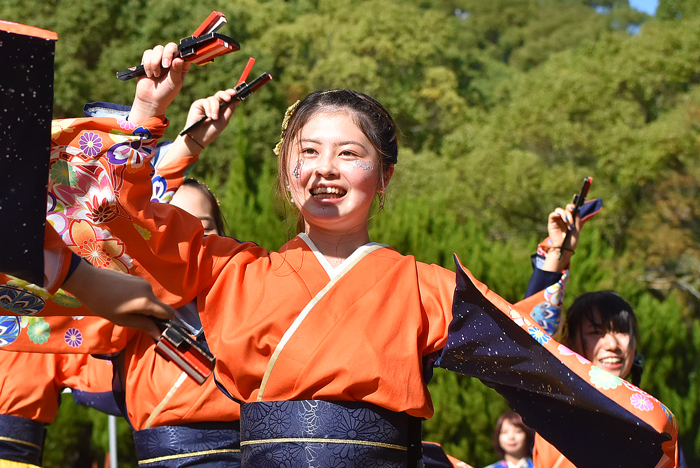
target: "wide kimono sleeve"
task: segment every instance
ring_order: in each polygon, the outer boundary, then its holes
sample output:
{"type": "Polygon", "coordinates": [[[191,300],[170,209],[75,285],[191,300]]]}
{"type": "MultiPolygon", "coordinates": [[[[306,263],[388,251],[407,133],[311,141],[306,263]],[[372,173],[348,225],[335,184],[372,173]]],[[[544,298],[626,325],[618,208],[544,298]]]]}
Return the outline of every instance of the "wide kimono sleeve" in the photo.
{"type": "Polygon", "coordinates": [[[118,416],[123,416],[112,390],[112,383],[114,370],[111,360],[101,359],[88,355],[56,355],[57,363],[57,384],[62,387],[71,389],[74,400],[77,404],[93,408],[107,414],[118,416]]]}
{"type": "Polygon", "coordinates": [[[563,453],[579,468],[606,467],[630,467],[669,468],[675,466],[677,458],[677,419],[662,402],[624,380],[593,365],[584,358],[549,337],[527,312],[511,305],[477,281],[457,262],[457,281],[454,293],[452,315],[446,344],[435,364],[440,367],[476,377],[505,397],[509,405],[522,416],[524,421],[563,453]]]}
{"type": "Polygon", "coordinates": [[[173,196],[183,183],[188,173],[192,170],[192,166],[198,161],[199,155],[190,155],[185,157],[173,158],[168,159],[164,157],[175,142],[167,141],[168,142],[159,143],[156,149],[156,155],[155,172],[152,178],[152,201],[159,202],[169,203],[173,196]]]}
{"type": "MultiPolygon", "coordinates": [[[[200,220],[167,204],[151,203],[152,193],[151,176],[153,171],[150,162],[155,153],[156,138],[162,135],[166,125],[163,118],[153,118],[136,125],[121,119],[104,117],[55,121],[53,125],[47,219],[69,248],[98,267],[112,269],[141,276],[148,280],[161,300],[177,307],[189,302],[216,277],[222,267],[236,251],[247,248],[238,241],[211,236],[205,240],[200,220]],[[207,250],[207,244],[217,244],[207,250]]],[[[26,311],[17,311],[15,307],[7,311],[27,315],[55,315],[61,312],[34,297],[43,304],[26,311]]],[[[32,294],[33,284],[21,289],[32,294]]]]}
{"type": "MultiPolygon", "coordinates": [[[[182,184],[185,178],[199,158],[199,154],[195,154],[184,157],[174,158],[166,158],[165,156],[174,143],[173,141],[162,141],[157,144],[154,155],[150,161],[155,170],[151,179],[153,188],[152,201],[157,202],[169,202],[174,194],[182,184]]],[[[126,120],[131,110],[131,106],[107,102],[93,102],[85,104],[83,108],[84,117],[112,117],[118,119],[126,120]]]]}
{"type": "Polygon", "coordinates": [[[51,424],[57,415],[62,387],[60,383],[60,365],[57,365],[58,358],[53,355],[26,353],[0,353],[0,414],[21,417],[45,424],[51,424]],[[31,379],[27,376],[31,371],[31,379]]]}
{"type": "Polygon", "coordinates": [[[47,201],[45,244],[45,282],[40,286],[9,275],[0,274],[0,309],[5,313],[24,317],[1,317],[0,346],[17,351],[53,353],[110,353],[124,348],[129,332],[100,318],[87,317],[93,314],[71,295],[60,288],[68,273],[71,261],[76,254],[91,262],[94,266],[132,273],[135,265],[126,251],[125,242],[110,232],[110,223],[123,220],[140,239],[148,235],[147,231],[140,230],[121,207],[118,200],[122,184],[121,174],[141,169],[150,174],[148,161],[154,150],[156,139],[162,135],[167,125],[165,119],[156,117],[136,125],[117,118],[91,118],[58,120],[52,123],[48,192],[43,194],[47,201]]]}

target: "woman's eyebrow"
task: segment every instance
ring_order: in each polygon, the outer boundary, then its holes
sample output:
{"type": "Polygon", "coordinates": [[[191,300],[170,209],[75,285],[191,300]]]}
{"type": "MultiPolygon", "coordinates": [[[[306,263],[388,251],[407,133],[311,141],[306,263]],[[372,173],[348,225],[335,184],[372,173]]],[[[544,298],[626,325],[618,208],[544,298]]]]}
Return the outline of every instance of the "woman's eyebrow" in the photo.
{"type": "Polygon", "coordinates": [[[365,150],[366,150],[366,147],[361,143],[357,141],[351,140],[346,140],[348,141],[343,141],[335,143],[336,148],[337,147],[339,146],[352,145],[350,144],[359,146],[365,150]]]}
{"type": "MultiPolygon", "coordinates": [[[[363,150],[367,151],[367,148],[361,142],[353,140],[347,140],[334,143],[334,146],[337,147],[348,145],[355,145],[360,146],[363,150]]],[[[300,142],[311,143],[321,145],[322,143],[321,141],[310,138],[302,138],[299,140],[300,142]]]]}

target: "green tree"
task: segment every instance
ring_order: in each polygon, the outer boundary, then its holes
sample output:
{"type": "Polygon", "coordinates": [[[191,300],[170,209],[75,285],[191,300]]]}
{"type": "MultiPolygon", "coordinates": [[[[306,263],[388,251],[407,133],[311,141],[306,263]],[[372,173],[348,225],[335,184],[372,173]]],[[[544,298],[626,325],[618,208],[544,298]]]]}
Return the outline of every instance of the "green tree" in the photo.
{"type": "Polygon", "coordinates": [[[674,20],[684,18],[697,17],[700,13],[700,5],[696,2],[692,0],[660,0],[656,12],[656,16],[662,19],[669,19],[674,20]]]}

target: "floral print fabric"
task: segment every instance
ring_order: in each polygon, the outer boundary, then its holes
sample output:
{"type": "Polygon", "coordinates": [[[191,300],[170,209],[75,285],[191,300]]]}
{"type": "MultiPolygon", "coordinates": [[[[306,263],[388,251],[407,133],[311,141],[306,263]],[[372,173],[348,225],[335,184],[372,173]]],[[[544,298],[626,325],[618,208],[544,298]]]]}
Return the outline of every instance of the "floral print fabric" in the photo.
{"type": "MultiPolygon", "coordinates": [[[[107,224],[117,219],[130,220],[118,201],[123,182],[121,172],[138,170],[149,163],[155,152],[157,138],[161,136],[167,125],[159,118],[148,119],[145,126],[139,126],[121,119],[109,118],[56,120],[52,122],[47,204],[47,220],[69,248],[98,268],[105,268],[127,273],[133,269],[134,264],[122,241],[111,234],[107,224]]],[[[112,352],[123,346],[124,333],[112,324],[100,318],[82,316],[91,315],[71,294],[61,290],[52,295],[47,290],[17,278],[0,274],[0,314],[4,310],[13,314],[32,316],[40,313],[53,316],[39,319],[13,318],[5,321],[9,326],[14,319],[17,325],[5,327],[6,332],[0,340],[0,345],[15,351],[35,351],[51,353],[98,352],[112,352]],[[108,337],[115,342],[104,341],[108,337]]]]}

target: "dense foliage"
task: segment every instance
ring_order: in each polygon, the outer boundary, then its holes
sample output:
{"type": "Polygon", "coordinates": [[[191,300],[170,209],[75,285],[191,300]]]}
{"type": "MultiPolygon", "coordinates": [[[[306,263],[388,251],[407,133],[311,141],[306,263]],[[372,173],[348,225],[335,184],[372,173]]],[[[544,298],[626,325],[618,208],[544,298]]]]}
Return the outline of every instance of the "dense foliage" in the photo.
{"type": "MultiPolygon", "coordinates": [[[[661,398],[679,417],[682,443],[691,465],[700,462],[700,215],[697,202],[700,191],[700,9],[696,0],[661,0],[657,19],[628,8],[626,0],[595,1],[591,0],[296,0],[183,2],[172,0],[3,0],[0,17],[57,31],[55,117],[78,116],[84,102],[102,100],[130,103],[134,85],[116,80],[113,72],[137,63],[144,48],[187,36],[212,9],[225,12],[230,23],[221,31],[241,42],[242,51],[191,71],[185,88],[171,108],[171,138],[182,127],[190,102],[233,84],[249,56],[257,57],[254,74],[268,69],[276,79],[238,109],[232,125],[202,157],[194,172],[217,191],[232,234],[275,249],[294,233],[294,224],[283,221],[291,209],[274,200],[275,161],[272,152],[285,108],[307,92],[321,88],[352,88],[372,94],[389,108],[402,130],[402,149],[386,208],[373,219],[372,236],[422,260],[451,267],[453,251],[479,278],[513,302],[522,296],[530,273],[529,254],[545,232],[546,215],[556,206],[566,203],[587,174],[596,179],[590,195],[605,199],[605,211],[587,226],[574,261],[566,303],[585,290],[615,289],[635,305],[641,325],[640,349],[648,359],[641,387],[661,398]]],[[[425,439],[441,442],[450,453],[480,467],[495,459],[490,446],[492,426],[505,405],[500,397],[475,380],[438,371],[431,385],[437,415],[425,424],[425,439]]],[[[88,417],[73,411],[71,423],[55,424],[51,431],[62,445],[50,445],[47,466],[67,466],[74,453],[62,449],[82,437],[73,430],[88,417]]],[[[104,452],[107,439],[101,436],[92,439],[104,452]]],[[[105,422],[92,415],[94,427],[105,422]]],[[[133,456],[125,446],[124,461],[133,456]]]]}

